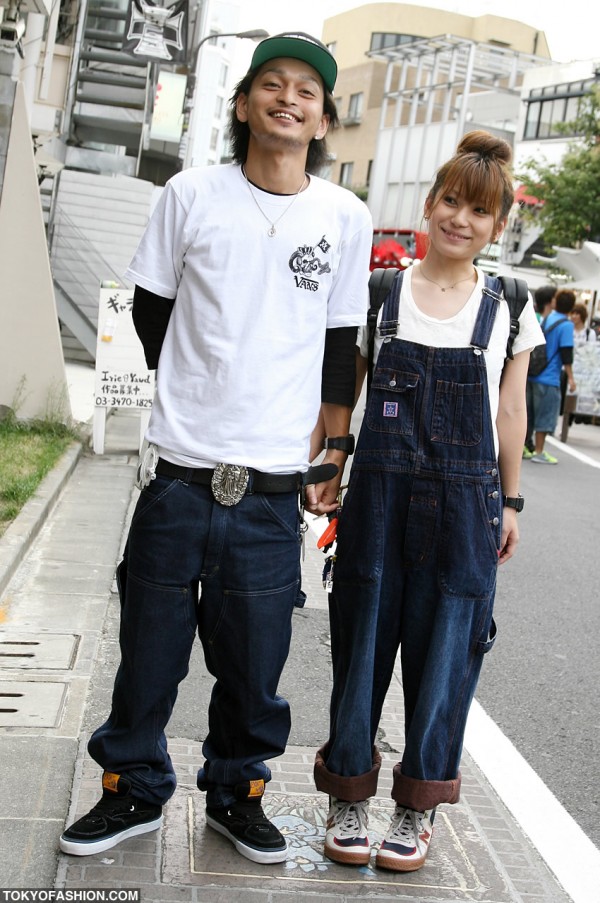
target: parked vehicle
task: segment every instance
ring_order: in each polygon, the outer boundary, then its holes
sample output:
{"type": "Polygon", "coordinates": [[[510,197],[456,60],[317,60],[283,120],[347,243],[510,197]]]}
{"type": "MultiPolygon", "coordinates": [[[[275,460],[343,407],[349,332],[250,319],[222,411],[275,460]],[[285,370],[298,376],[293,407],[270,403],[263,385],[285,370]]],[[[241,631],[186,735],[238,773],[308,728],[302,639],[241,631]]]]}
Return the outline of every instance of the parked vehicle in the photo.
{"type": "Polygon", "coordinates": [[[391,229],[374,229],[373,244],[371,258],[370,269],[394,267],[405,269],[415,259],[423,259],[427,248],[427,233],[409,229],[391,229]]]}

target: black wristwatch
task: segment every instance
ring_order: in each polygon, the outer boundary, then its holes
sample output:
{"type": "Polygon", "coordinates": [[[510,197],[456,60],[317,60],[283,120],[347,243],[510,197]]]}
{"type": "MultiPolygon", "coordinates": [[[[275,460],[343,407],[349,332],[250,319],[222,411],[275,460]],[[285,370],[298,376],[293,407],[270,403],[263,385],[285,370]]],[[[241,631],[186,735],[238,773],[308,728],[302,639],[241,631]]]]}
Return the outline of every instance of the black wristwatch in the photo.
{"type": "Polygon", "coordinates": [[[509,497],[503,494],[503,506],[513,508],[518,513],[522,511],[524,506],[524,500],[523,496],[519,494],[517,497],[509,497]]]}
{"type": "Polygon", "coordinates": [[[349,455],[353,454],[355,447],[355,439],[354,435],[350,434],[349,435],[340,437],[325,438],[324,443],[324,449],[334,449],[344,451],[349,455]]]}

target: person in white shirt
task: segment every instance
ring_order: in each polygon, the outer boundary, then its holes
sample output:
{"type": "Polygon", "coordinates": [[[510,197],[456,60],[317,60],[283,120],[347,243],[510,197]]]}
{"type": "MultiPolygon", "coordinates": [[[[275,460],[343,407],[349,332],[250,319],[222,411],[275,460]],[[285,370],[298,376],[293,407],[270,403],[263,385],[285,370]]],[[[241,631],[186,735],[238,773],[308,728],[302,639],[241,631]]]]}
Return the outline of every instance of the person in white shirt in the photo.
{"type": "Polygon", "coordinates": [[[121,663],[115,680],[111,714],[89,739],[89,753],[103,768],[103,796],[90,812],[61,835],[62,851],[78,856],[105,851],[126,838],[157,829],[176,782],[165,733],[181,681],[186,675],[196,631],[202,641],[206,664],[214,680],[197,786],[206,793],[206,824],[232,842],[237,852],[257,863],[274,863],[286,859],[287,841],[262,810],[262,797],[271,773],[266,761],[284,752],[291,725],[289,705],[276,691],[290,646],[293,608],[301,603],[300,572],[302,505],[315,514],[335,510],[343,466],[354,445],[348,432],[354,396],[356,328],[366,321],[372,224],[367,206],[352,193],[316,176],[328,157],[324,136],[337,119],[333,91],[337,69],[334,57],[320,41],[300,31],[267,38],[256,47],[249,71],[236,88],[230,114],[234,164],[182,171],[166,184],[126,275],[135,285],[133,317],[150,368],[157,368],[157,391],[146,436],[149,445],[140,466],[141,493],[117,575],[121,600],[121,663]],[[314,450],[311,442],[317,421],[325,426],[326,450],[323,465],[308,471],[314,450]]]}
{"type": "Polygon", "coordinates": [[[591,326],[586,326],[588,315],[588,311],[586,305],[582,303],[576,303],[572,309],[570,317],[574,327],[574,347],[576,348],[587,343],[594,344],[597,340],[597,334],[591,326]]]}

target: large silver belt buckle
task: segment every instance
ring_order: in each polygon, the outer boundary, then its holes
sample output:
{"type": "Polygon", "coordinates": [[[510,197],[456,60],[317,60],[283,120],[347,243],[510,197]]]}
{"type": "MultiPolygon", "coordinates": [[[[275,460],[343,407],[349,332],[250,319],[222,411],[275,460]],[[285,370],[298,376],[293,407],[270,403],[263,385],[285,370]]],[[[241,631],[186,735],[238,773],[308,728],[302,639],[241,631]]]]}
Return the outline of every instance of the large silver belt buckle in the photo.
{"type": "Polygon", "coordinates": [[[215,467],[211,482],[212,491],[216,501],[225,506],[232,506],[238,504],[246,493],[249,480],[249,472],[247,467],[240,465],[220,463],[215,467]]]}

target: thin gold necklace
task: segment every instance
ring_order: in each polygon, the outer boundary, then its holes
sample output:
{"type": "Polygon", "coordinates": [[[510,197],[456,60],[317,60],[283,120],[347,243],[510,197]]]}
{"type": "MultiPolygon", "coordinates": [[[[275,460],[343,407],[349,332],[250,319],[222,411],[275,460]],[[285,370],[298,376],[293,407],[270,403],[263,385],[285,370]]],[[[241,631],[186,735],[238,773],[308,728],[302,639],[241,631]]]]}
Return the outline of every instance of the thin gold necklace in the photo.
{"type": "Polygon", "coordinates": [[[439,283],[427,276],[421,264],[420,271],[421,275],[428,281],[434,284],[440,288],[442,292],[446,292],[447,290],[451,290],[461,283],[472,279],[475,271],[471,272],[469,276],[457,281],[454,283],[444,287],[439,283]]]}
{"type": "Polygon", "coordinates": [[[268,223],[270,227],[267,231],[268,236],[272,238],[276,235],[276,226],[287,212],[288,212],[304,188],[307,181],[307,176],[304,172],[302,183],[297,191],[293,196],[289,204],[277,218],[273,221],[268,217],[260,205],[257,198],[254,193],[252,186],[246,174],[244,167],[242,165],[241,171],[250,192],[251,196],[259,211],[268,223]]]}

